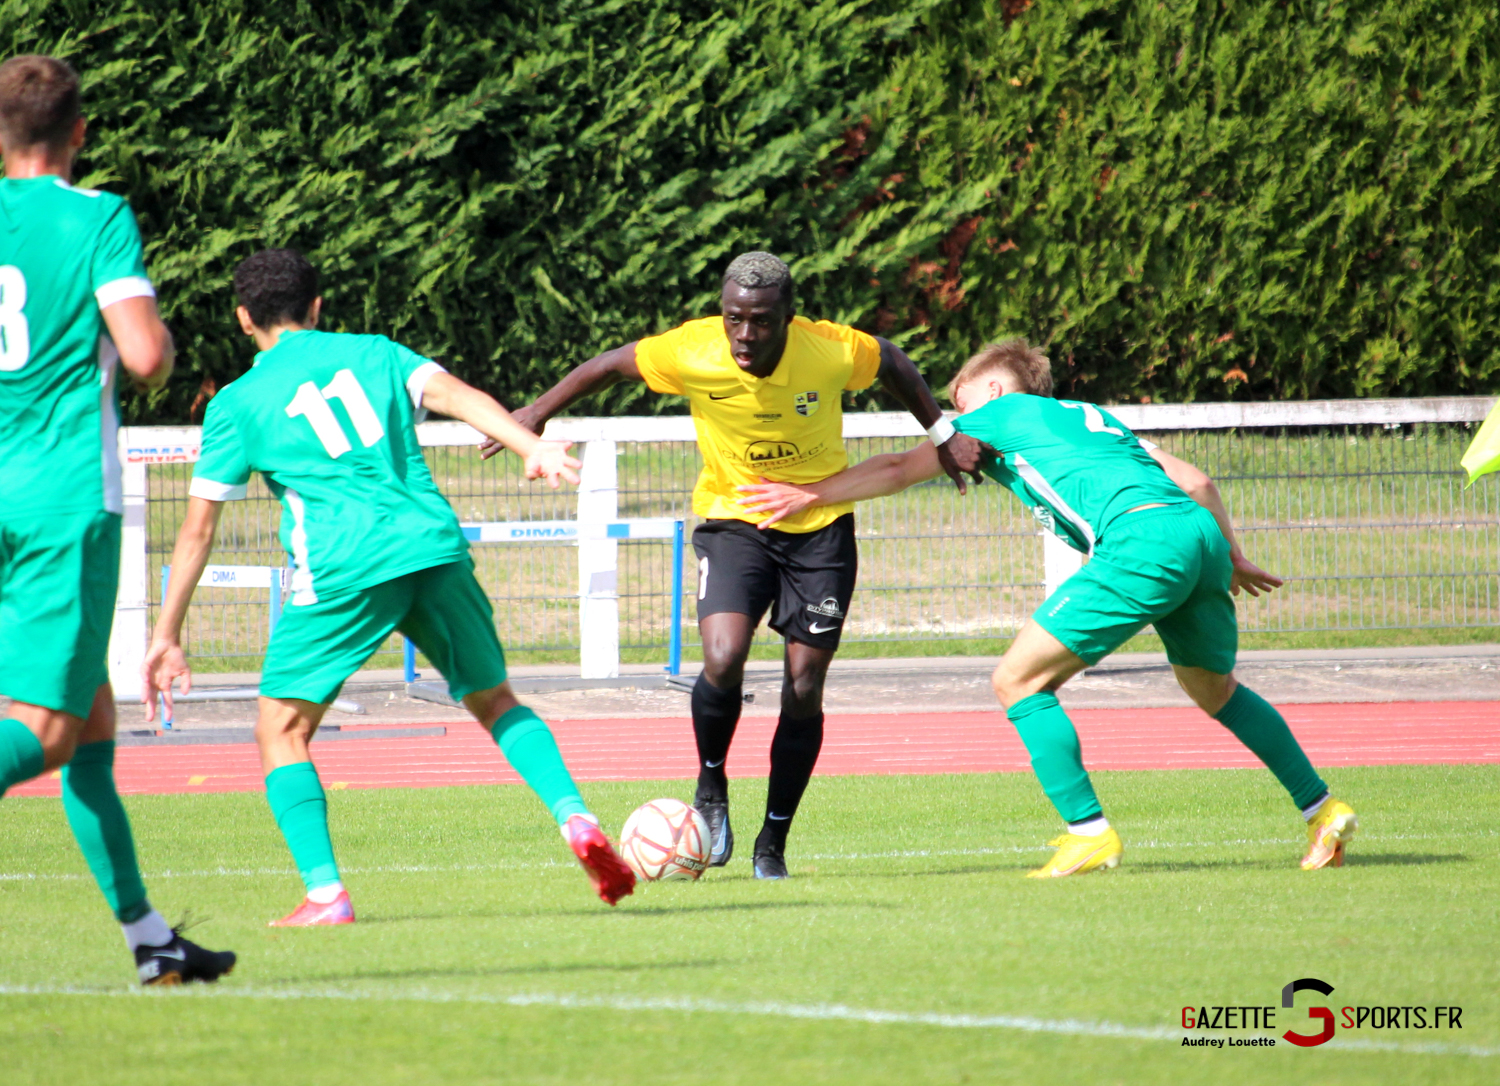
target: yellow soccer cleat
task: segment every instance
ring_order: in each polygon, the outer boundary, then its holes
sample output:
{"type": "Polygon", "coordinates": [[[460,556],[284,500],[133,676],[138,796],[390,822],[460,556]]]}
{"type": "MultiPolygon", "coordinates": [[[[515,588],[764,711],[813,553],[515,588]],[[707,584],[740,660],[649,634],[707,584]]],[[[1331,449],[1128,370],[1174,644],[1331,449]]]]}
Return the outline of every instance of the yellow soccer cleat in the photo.
{"type": "Polygon", "coordinates": [[[1068,833],[1047,843],[1058,850],[1048,863],[1027,873],[1027,878],[1055,878],[1084,873],[1099,869],[1113,869],[1119,865],[1123,852],[1123,845],[1116,831],[1112,827],[1099,834],[1087,836],[1068,833]]]}
{"type": "Polygon", "coordinates": [[[1345,846],[1351,840],[1358,828],[1357,816],[1348,805],[1330,796],[1324,801],[1308,824],[1309,842],[1308,851],[1299,864],[1303,870],[1316,870],[1328,866],[1340,867],[1343,863],[1345,846]]]}

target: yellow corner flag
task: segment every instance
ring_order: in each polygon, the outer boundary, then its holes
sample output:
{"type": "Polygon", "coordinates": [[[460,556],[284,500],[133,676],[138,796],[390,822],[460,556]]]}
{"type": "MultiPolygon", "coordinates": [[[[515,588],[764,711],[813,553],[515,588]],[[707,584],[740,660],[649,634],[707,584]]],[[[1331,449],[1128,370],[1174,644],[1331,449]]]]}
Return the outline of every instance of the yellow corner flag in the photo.
{"type": "Polygon", "coordinates": [[[1461,460],[1461,466],[1467,470],[1469,476],[1468,485],[1472,485],[1480,476],[1500,469],[1500,401],[1497,402],[1461,460]]]}

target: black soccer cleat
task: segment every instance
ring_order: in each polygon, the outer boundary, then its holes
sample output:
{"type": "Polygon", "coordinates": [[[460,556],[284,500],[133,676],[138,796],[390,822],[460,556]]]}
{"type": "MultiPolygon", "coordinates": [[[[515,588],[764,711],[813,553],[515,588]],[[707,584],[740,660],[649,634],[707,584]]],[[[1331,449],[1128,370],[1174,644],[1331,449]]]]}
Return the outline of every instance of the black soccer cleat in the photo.
{"type": "Polygon", "coordinates": [[[165,986],[197,981],[212,983],[232,971],[237,961],[236,953],[229,951],[218,952],[205,949],[181,936],[179,929],[173,928],[173,941],[163,946],[156,947],[142,946],[136,948],[135,955],[140,981],[143,986],[165,986]]]}
{"type": "Polygon", "coordinates": [[[710,850],[709,867],[722,867],[728,863],[733,853],[734,839],[729,819],[727,802],[711,802],[697,805],[697,809],[707,822],[709,830],[710,850]]]}
{"type": "Polygon", "coordinates": [[[753,859],[754,879],[776,880],[787,879],[789,876],[783,853],[773,847],[761,846],[755,853],[753,859]]]}

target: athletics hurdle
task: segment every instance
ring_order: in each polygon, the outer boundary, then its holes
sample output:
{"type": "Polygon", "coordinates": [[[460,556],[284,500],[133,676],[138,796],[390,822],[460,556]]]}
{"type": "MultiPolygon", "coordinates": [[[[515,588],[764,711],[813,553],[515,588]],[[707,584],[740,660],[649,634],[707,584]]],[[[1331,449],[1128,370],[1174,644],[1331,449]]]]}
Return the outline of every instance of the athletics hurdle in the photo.
{"type": "MultiPolygon", "coordinates": [[[[467,541],[479,544],[530,542],[541,540],[571,542],[581,547],[592,542],[617,543],[624,540],[671,539],[673,544],[671,629],[669,635],[668,661],[664,668],[669,678],[679,676],[682,656],[682,603],[684,568],[685,523],[682,519],[646,518],[588,523],[564,520],[540,521],[461,523],[467,541]]],[[[586,608],[590,600],[610,601],[618,599],[618,584],[612,569],[607,577],[590,570],[584,554],[580,552],[580,606],[586,608]]],[[[417,679],[415,645],[404,637],[404,676],[409,688],[417,679]]]]}

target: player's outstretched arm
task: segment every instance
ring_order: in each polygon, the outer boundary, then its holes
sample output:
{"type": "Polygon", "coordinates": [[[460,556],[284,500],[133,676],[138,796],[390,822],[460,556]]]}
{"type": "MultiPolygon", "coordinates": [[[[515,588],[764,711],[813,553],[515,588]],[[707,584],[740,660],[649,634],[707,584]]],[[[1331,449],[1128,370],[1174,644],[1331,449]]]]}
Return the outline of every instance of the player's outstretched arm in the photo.
{"type": "Polygon", "coordinates": [[[1231,592],[1237,595],[1243,590],[1256,597],[1283,585],[1284,580],[1261,569],[1247,559],[1239,545],[1221,495],[1212,478],[1194,466],[1155,447],[1150,452],[1174,483],[1213,515],[1231,548],[1232,573],[1231,592]]]}
{"type": "Polygon", "coordinates": [[[765,529],[803,508],[869,499],[896,493],[910,486],[943,475],[946,469],[939,457],[939,450],[928,441],[905,453],[880,455],[866,459],[854,467],[815,483],[802,485],[762,479],[758,485],[743,485],[737,488],[746,495],[738,500],[749,512],[765,514],[766,518],[758,523],[758,528],[765,529]]]}
{"type": "Polygon", "coordinates": [[[170,331],[160,318],[155,297],[137,296],[114,302],[101,311],[112,340],[120,355],[121,363],[137,385],[148,391],[155,391],[165,385],[173,369],[175,357],[175,346],[170,331]]]}
{"type": "Polygon", "coordinates": [[[933,427],[943,419],[941,410],[917,367],[903,351],[887,340],[876,336],[882,354],[877,378],[886,390],[896,397],[928,432],[934,442],[941,469],[950,477],[961,494],[968,492],[964,474],[971,476],[977,485],[982,481],[981,466],[984,456],[979,442],[966,434],[952,432],[951,423],[942,422],[942,431],[934,434],[933,427]]]}
{"type": "Polygon", "coordinates": [[[437,373],[428,379],[422,391],[422,405],[433,411],[466,423],[483,433],[497,448],[506,447],[524,459],[527,479],[545,478],[553,489],[558,489],[561,479],[576,485],[579,481],[578,470],[582,463],[566,454],[571,442],[544,441],[524,426],[491,396],[446,373],[437,373]]]}
{"type": "Polygon", "coordinates": [[[181,693],[191,691],[191,672],[180,644],[181,630],[192,595],[202,575],[212,548],[223,503],[194,496],[189,498],[187,513],[175,544],[172,558],[170,581],[142,668],[143,680],[142,698],[147,722],[154,719],[157,693],[163,697],[170,719],[173,703],[173,683],[180,679],[181,693]]]}
{"type": "MultiPolygon", "coordinates": [[[[512,416],[517,423],[533,434],[540,435],[550,419],[578,400],[623,380],[643,381],[636,360],[635,341],[620,347],[604,352],[575,368],[533,403],[515,412],[512,416]]],[[[501,445],[493,440],[481,443],[481,456],[487,459],[499,451],[501,445]]]]}

